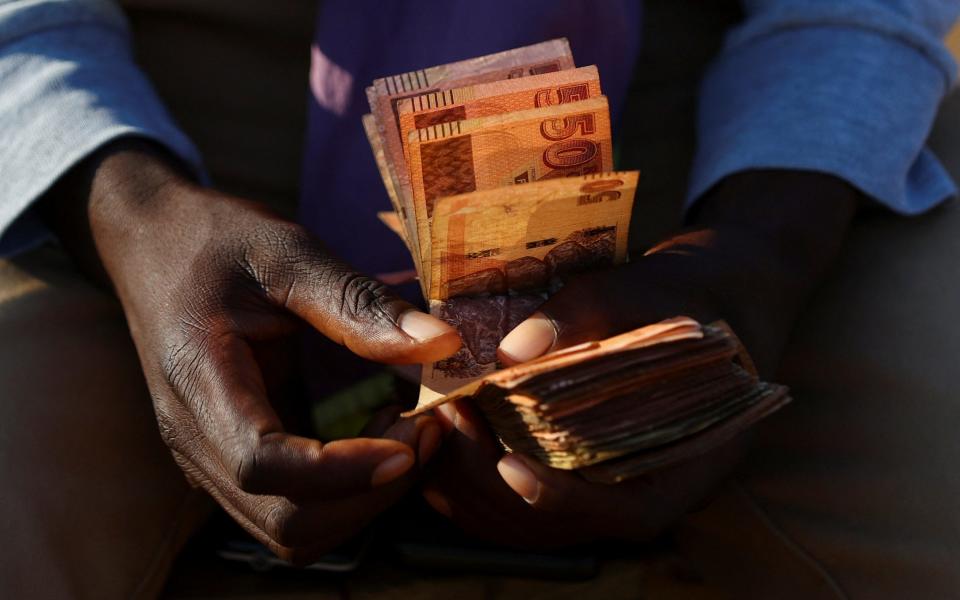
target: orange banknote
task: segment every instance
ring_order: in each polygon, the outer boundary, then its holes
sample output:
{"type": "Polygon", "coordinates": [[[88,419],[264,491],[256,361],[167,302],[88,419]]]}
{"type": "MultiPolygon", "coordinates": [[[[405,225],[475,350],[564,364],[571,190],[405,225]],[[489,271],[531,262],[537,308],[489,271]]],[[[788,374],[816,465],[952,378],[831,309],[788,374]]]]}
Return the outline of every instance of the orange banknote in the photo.
{"type": "Polygon", "coordinates": [[[566,177],[442,198],[435,203],[431,225],[431,252],[429,300],[445,300],[451,297],[544,290],[553,279],[578,271],[622,263],[626,258],[630,222],[639,173],[633,172],[607,172],[574,177],[566,177]]]}
{"type": "Polygon", "coordinates": [[[404,153],[408,155],[407,141],[411,132],[437,124],[476,118],[579,101],[602,95],[598,72],[595,65],[527,77],[494,81],[425,94],[403,100],[397,105],[399,117],[401,139],[404,143],[404,153]]]}
{"type": "Polygon", "coordinates": [[[429,277],[430,246],[424,243],[430,239],[429,222],[435,201],[442,197],[560,177],[597,173],[612,170],[612,147],[607,99],[603,96],[578,102],[436,125],[410,133],[410,170],[421,262],[420,277],[429,277]]]}

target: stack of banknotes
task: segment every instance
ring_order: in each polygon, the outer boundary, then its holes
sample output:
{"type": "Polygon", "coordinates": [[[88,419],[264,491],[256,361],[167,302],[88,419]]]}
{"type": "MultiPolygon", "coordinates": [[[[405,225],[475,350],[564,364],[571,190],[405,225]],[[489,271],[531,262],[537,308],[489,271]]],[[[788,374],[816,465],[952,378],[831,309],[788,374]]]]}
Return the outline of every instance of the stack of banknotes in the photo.
{"type": "Polygon", "coordinates": [[[410,413],[419,414],[450,400],[472,397],[508,449],[535,457],[554,468],[577,469],[589,480],[613,484],[639,474],[689,459],[724,442],[789,401],[784,387],[758,381],[752,363],[729,328],[722,323],[703,326],[688,317],[677,317],[597,342],[585,343],[492,373],[410,413]]]}
{"type": "Polygon", "coordinates": [[[362,122],[394,211],[380,214],[381,220],[402,238],[412,256],[420,286],[433,314],[458,328],[464,345],[455,356],[424,367],[418,412],[459,397],[473,396],[506,446],[563,469],[578,469],[593,480],[614,482],[710,449],[788,401],[784,388],[759,382],[730,330],[679,318],[571,350],[562,350],[523,365],[501,370],[495,351],[503,337],[530,314],[572,274],[624,262],[638,172],[614,172],[609,110],[595,66],[576,68],[567,40],[559,39],[504,52],[378,79],[366,90],[371,109],[362,122]]]}

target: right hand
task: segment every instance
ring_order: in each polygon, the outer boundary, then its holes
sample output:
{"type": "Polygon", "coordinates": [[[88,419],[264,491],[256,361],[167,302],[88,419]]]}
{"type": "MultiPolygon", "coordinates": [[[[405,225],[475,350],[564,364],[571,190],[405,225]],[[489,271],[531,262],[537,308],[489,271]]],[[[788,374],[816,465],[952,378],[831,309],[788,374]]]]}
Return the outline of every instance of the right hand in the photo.
{"type": "MultiPolygon", "coordinates": [[[[699,202],[697,218],[688,229],[674,233],[627,265],[576,275],[539,307],[539,312],[516,327],[499,343],[500,360],[509,364],[534,360],[544,353],[603,338],[681,314],[705,323],[725,318],[742,340],[764,378],[773,375],[782,349],[803,303],[836,256],[860,198],[859,192],[838,178],[823,174],[797,171],[765,170],[730,175],[699,202]]],[[[592,484],[572,472],[548,468],[533,458],[516,454],[505,455],[488,427],[466,401],[440,407],[451,433],[423,491],[428,502],[472,533],[502,543],[547,546],[611,539],[648,542],[697,504],[731,471],[746,448],[749,435],[744,435],[689,460],[616,485],[592,484]]]]}
{"type": "Polygon", "coordinates": [[[133,142],[110,148],[67,177],[53,193],[54,222],[66,245],[94,262],[87,265],[108,276],[122,304],[152,396],[161,434],[190,481],[208,491],[242,526],[282,557],[302,564],[343,541],[403,494],[415,478],[414,464],[427,460],[439,443],[440,429],[432,416],[398,422],[377,438],[358,438],[327,443],[286,433],[268,398],[258,351],[264,344],[292,335],[302,321],[364,358],[391,363],[424,363],[447,357],[461,346],[457,331],[399,299],[380,282],[358,274],[327,254],[302,228],[278,218],[256,204],[195,186],[147,146],[133,142]],[[68,218],[79,206],[84,209],[85,219],[68,218]]]}

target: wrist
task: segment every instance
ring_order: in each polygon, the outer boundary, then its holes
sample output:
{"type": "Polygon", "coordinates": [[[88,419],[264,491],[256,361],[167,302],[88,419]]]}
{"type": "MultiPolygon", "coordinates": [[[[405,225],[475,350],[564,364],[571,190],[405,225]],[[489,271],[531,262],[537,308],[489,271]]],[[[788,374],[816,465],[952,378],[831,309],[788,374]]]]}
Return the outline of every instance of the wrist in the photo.
{"type": "Polygon", "coordinates": [[[132,225],[127,217],[137,214],[147,215],[159,208],[181,191],[194,187],[194,183],[163,148],[145,140],[130,139],[120,141],[105,148],[102,152],[91,157],[85,167],[88,184],[88,209],[92,226],[101,226],[115,228],[132,225]]]}
{"type": "Polygon", "coordinates": [[[121,138],[106,145],[86,158],[65,174],[40,202],[40,211],[48,225],[57,235],[63,245],[83,270],[102,283],[109,284],[108,268],[109,256],[128,243],[129,234],[149,228],[149,209],[164,204],[164,198],[174,197],[177,189],[182,189],[193,185],[185,170],[163,147],[147,140],[136,138],[121,138]]]}
{"type": "Polygon", "coordinates": [[[646,254],[669,272],[669,264],[678,264],[670,278],[676,280],[678,275],[692,282],[693,297],[709,310],[702,311],[710,317],[724,318],[731,324],[746,345],[762,373],[772,374],[789,330],[807,299],[838,254],[859,200],[859,194],[842,180],[821,174],[784,171],[755,171],[728,177],[703,197],[692,212],[689,227],[668,238],[646,254]]]}
{"type": "Polygon", "coordinates": [[[791,240],[806,249],[812,239],[819,247],[826,241],[842,240],[858,206],[861,194],[844,180],[828,174],[808,171],[769,169],[742,172],[726,177],[703,196],[692,209],[689,220],[691,224],[710,227],[733,227],[754,232],[759,236],[791,240]]]}
{"type": "Polygon", "coordinates": [[[776,261],[783,271],[806,285],[816,282],[833,261],[838,253],[861,198],[857,190],[841,179],[824,173],[772,169],[743,172],[727,177],[701,198],[690,215],[692,227],[723,232],[727,236],[735,236],[741,239],[745,260],[749,253],[763,252],[767,254],[763,259],[776,261]]]}

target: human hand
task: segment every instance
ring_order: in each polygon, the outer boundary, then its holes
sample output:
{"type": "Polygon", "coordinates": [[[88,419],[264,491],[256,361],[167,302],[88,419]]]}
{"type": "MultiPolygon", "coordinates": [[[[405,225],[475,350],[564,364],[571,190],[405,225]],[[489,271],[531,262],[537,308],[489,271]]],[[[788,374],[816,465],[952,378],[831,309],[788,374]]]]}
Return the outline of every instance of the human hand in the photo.
{"type": "MultiPolygon", "coordinates": [[[[500,359],[508,364],[530,360],[546,352],[614,334],[677,315],[688,315],[704,323],[725,318],[743,341],[763,375],[772,374],[797,312],[837,251],[857,202],[857,194],[842,182],[826,175],[772,171],[749,173],[729,178],[703,200],[693,226],[672,236],[626,266],[576,276],[542,306],[539,312],[512,331],[500,344],[500,359]]],[[[433,506],[476,534],[499,537],[500,542],[549,545],[603,538],[646,540],[666,527],[702,498],[736,463],[745,446],[742,438],[689,462],[614,486],[588,483],[574,473],[551,469],[530,458],[518,455],[502,456],[484,424],[463,402],[444,411],[453,431],[424,495],[433,506]]]]}
{"type": "Polygon", "coordinates": [[[506,455],[483,419],[470,403],[459,401],[438,408],[437,413],[446,431],[442,450],[432,463],[423,490],[424,499],[436,510],[449,518],[468,534],[500,544],[529,548],[554,548],[601,540],[649,541],[701,499],[729,470],[739,458],[743,446],[741,438],[717,451],[676,467],[656,472],[615,485],[589,483],[574,472],[550,468],[534,459],[516,454],[506,455]]]}
{"type": "Polygon", "coordinates": [[[90,266],[106,276],[120,298],[152,397],[162,436],[190,481],[208,491],[239,523],[282,557],[304,563],[345,539],[403,494],[415,479],[414,464],[426,461],[440,443],[440,429],[432,417],[401,421],[376,438],[361,438],[324,443],[287,432],[269,400],[261,366],[270,359],[263,352],[305,323],[364,358],[393,363],[429,362],[457,351],[460,338],[453,329],[396,297],[383,284],[358,274],[330,256],[298,226],[278,218],[256,204],[195,186],[150,148],[133,143],[111,149],[59,187],[56,204],[68,209],[53,218],[67,244],[99,262],[90,266]],[[76,205],[83,206],[86,233],[64,226],[76,205]],[[82,189],[81,201],[65,191],[82,189]]]}

